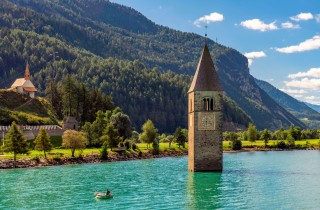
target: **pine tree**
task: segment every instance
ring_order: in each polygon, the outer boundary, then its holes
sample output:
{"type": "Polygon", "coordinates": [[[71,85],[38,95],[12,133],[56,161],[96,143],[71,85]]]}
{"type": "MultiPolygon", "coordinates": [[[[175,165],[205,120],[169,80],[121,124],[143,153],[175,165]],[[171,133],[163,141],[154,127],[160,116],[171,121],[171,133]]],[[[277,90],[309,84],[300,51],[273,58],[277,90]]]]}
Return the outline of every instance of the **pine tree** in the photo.
{"type": "Polygon", "coordinates": [[[52,147],[52,145],[50,141],[50,136],[49,136],[44,128],[41,128],[38,135],[35,140],[35,149],[41,151],[45,152],[44,153],[45,159],[46,157],[46,152],[51,151],[52,147]]]}
{"type": "Polygon", "coordinates": [[[18,127],[15,122],[12,122],[11,128],[10,129],[6,135],[5,142],[4,151],[9,152],[13,152],[14,154],[14,161],[16,161],[16,158],[17,154],[27,154],[28,152],[28,145],[24,137],[22,132],[18,127]]]}

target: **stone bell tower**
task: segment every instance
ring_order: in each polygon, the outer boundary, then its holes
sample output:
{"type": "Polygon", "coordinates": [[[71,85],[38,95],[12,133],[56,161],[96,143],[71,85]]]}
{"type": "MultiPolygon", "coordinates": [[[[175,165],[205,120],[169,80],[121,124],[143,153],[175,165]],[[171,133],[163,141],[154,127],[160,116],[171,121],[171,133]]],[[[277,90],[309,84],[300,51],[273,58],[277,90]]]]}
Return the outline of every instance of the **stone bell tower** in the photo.
{"type": "Polygon", "coordinates": [[[207,44],[205,45],[201,56],[192,82],[188,94],[188,169],[193,172],[200,171],[222,171],[223,167],[222,156],[222,137],[223,111],[222,113],[223,105],[223,90],[209,52],[207,44]]]}

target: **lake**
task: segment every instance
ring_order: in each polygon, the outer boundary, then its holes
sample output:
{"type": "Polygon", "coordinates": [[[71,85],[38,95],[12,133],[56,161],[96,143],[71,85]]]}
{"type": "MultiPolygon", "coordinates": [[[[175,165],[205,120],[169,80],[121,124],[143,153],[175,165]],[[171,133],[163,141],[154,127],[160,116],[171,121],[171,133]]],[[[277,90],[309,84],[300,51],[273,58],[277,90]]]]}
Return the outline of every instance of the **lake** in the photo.
{"type": "Polygon", "coordinates": [[[224,171],[220,173],[191,173],[187,171],[187,157],[166,158],[121,162],[50,167],[26,169],[0,170],[0,209],[216,209],[320,209],[320,151],[275,151],[269,152],[224,153],[224,171]],[[92,194],[97,190],[104,192],[108,188],[115,197],[108,200],[96,200],[92,194]]]}

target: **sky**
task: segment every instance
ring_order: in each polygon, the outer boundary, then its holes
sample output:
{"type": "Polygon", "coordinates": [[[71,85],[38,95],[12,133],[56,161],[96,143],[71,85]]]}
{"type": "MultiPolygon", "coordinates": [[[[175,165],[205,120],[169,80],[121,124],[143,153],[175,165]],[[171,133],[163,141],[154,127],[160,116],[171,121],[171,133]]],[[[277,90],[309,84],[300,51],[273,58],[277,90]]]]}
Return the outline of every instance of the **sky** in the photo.
{"type": "Polygon", "coordinates": [[[205,26],[208,25],[207,32],[209,38],[221,44],[235,49],[246,56],[249,61],[250,72],[254,77],[268,82],[279,89],[299,100],[315,104],[320,105],[320,0],[216,0],[110,0],[113,2],[128,6],[138,11],[157,24],[169,27],[184,32],[192,32],[201,35],[205,34],[205,26]]]}

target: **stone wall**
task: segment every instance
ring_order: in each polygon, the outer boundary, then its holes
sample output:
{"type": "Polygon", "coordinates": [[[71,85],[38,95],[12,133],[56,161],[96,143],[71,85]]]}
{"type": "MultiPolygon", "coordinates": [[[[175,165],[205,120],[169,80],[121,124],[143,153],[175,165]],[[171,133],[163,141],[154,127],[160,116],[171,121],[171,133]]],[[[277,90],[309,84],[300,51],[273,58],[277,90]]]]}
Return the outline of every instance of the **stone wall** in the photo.
{"type": "MultiPolygon", "coordinates": [[[[27,140],[35,139],[39,132],[41,128],[44,128],[47,132],[49,136],[62,136],[62,135],[64,131],[60,126],[56,125],[44,125],[38,126],[22,125],[18,125],[19,129],[23,131],[23,134],[27,140]]],[[[1,138],[7,133],[10,128],[10,126],[0,126],[0,132],[1,138]]]]}

